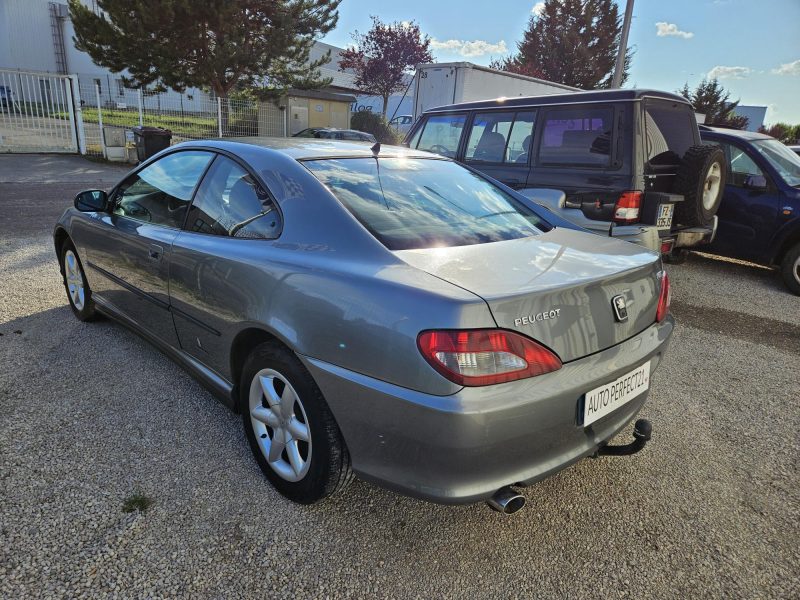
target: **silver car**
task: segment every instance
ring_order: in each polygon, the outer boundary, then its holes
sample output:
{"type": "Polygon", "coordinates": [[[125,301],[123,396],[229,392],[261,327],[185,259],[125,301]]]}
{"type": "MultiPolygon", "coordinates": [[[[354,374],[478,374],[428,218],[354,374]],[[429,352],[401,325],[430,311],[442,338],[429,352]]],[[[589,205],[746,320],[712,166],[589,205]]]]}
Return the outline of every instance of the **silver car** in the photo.
{"type": "Polygon", "coordinates": [[[247,142],[195,141],[171,147],[135,169],[110,191],[92,190],[80,193],[55,226],[54,241],[72,311],[82,321],[105,315],[127,325],[184,367],[242,418],[249,443],[264,474],[283,495],[298,503],[313,503],[343,488],[354,475],[405,494],[441,503],[489,502],[496,509],[511,513],[525,502],[511,486],[526,486],[590,455],[632,453],[650,437],[643,419],[630,446],[607,445],[640,411],[673,329],[669,308],[669,283],[658,256],[642,247],[561,227],[549,213],[518,194],[453,161],[420,151],[323,140],[257,140],[247,142]]]}

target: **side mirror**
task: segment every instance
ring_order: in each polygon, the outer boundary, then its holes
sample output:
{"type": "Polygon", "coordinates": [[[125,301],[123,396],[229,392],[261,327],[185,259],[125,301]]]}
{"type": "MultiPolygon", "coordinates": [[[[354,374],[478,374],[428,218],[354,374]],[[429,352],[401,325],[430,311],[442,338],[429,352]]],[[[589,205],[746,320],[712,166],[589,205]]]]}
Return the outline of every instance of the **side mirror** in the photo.
{"type": "Polygon", "coordinates": [[[77,194],[74,200],[74,205],[76,209],[82,212],[104,212],[107,208],[108,200],[108,196],[106,192],[102,190],[86,190],[77,194]]]}
{"type": "Polygon", "coordinates": [[[744,182],[744,187],[749,189],[762,191],[767,189],[767,181],[765,176],[761,175],[746,175],[744,182]]]}

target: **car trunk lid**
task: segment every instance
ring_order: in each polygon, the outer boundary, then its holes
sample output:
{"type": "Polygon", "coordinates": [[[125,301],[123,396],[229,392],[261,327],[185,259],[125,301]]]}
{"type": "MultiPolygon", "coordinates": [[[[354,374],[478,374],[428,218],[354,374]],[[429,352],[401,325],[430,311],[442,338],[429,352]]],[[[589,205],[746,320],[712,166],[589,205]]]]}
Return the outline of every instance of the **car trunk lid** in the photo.
{"type": "Polygon", "coordinates": [[[563,362],[571,361],[618,344],[642,331],[655,322],[660,287],[658,273],[661,267],[658,256],[640,246],[573,230],[557,228],[542,235],[512,240],[477,245],[396,251],[396,255],[409,264],[478,295],[486,301],[498,326],[502,328],[517,331],[538,341],[556,352],[563,362]],[[616,315],[612,301],[618,295],[625,299],[627,318],[621,321],[616,315]]]}

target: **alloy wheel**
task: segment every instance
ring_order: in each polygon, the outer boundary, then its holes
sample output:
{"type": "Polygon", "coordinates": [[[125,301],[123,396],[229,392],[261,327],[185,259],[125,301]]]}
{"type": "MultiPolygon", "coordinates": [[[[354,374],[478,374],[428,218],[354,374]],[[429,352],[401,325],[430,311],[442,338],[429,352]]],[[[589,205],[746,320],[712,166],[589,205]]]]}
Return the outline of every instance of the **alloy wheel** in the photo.
{"type": "Polygon", "coordinates": [[[72,250],[67,250],[64,255],[64,264],[66,284],[70,298],[73,304],[78,311],[84,310],[85,302],[85,291],[84,280],[81,268],[76,255],[72,250]]]}
{"type": "Polygon", "coordinates": [[[301,399],[287,379],[277,371],[270,369],[263,369],[254,376],[250,387],[249,407],[252,426],[260,449],[271,468],[284,480],[292,482],[300,481],[309,470],[312,454],[312,445],[309,424],[301,399]]]}

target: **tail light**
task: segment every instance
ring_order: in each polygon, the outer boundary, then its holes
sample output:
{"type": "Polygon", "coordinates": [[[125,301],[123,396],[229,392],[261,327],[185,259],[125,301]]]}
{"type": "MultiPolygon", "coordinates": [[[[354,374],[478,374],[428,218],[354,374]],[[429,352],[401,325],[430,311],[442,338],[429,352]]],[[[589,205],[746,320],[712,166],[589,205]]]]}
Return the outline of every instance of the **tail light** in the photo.
{"type": "Polygon", "coordinates": [[[666,272],[662,271],[660,276],[661,284],[661,288],[658,303],[656,317],[656,322],[661,322],[667,315],[669,313],[671,300],[671,289],[669,279],[666,272]]]}
{"type": "Polygon", "coordinates": [[[626,191],[621,194],[615,205],[614,214],[614,221],[618,223],[628,224],[638,222],[640,218],[640,212],[642,196],[642,192],[638,191],[626,191]]]}
{"type": "Polygon", "coordinates": [[[496,329],[477,329],[473,330],[451,330],[425,331],[418,335],[418,348],[429,364],[447,379],[463,386],[482,386],[506,382],[541,375],[561,368],[562,362],[553,352],[530,339],[514,332],[496,329]]]}

